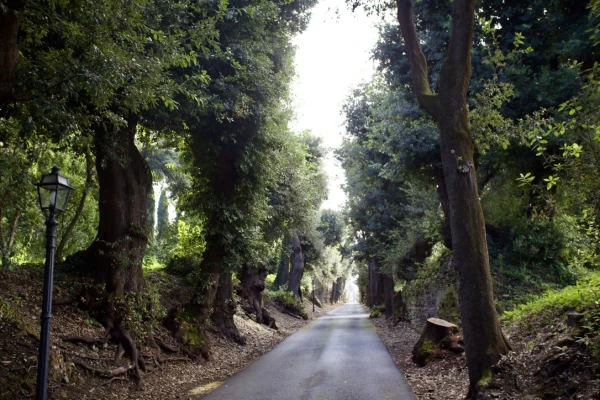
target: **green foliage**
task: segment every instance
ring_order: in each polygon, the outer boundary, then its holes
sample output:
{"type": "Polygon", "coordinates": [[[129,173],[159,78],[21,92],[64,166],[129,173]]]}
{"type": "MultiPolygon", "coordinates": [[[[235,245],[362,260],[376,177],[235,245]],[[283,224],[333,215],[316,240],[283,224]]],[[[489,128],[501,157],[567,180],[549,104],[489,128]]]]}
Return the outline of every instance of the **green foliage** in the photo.
{"type": "Polygon", "coordinates": [[[378,305],[374,306],[369,316],[369,318],[378,318],[381,314],[385,313],[385,305],[381,304],[383,305],[378,305]]]}
{"type": "Polygon", "coordinates": [[[174,257],[193,257],[199,259],[201,259],[206,247],[206,243],[203,230],[201,224],[192,225],[187,223],[183,220],[177,220],[177,236],[178,240],[174,250],[174,257]]]}
{"type": "Polygon", "coordinates": [[[348,196],[348,206],[346,212],[353,238],[353,259],[360,262],[373,258],[380,259],[384,272],[406,278],[410,275],[410,265],[403,263],[417,241],[439,237],[440,221],[435,189],[431,184],[434,173],[440,169],[436,126],[426,119],[421,111],[405,99],[407,93],[403,90],[388,90],[379,79],[370,85],[364,85],[353,91],[344,106],[347,136],[337,156],[346,172],[347,182],[345,189],[348,196]]]}
{"type": "Polygon", "coordinates": [[[175,276],[186,277],[193,273],[196,270],[200,268],[201,259],[191,256],[174,256],[165,267],[165,272],[175,276]]]}
{"type": "Polygon", "coordinates": [[[308,317],[304,308],[302,301],[295,296],[292,292],[288,291],[283,288],[278,289],[273,291],[266,288],[265,293],[267,297],[267,300],[277,301],[284,307],[291,311],[296,313],[302,317],[303,319],[307,319],[308,317]]]}
{"type": "Polygon", "coordinates": [[[12,302],[8,299],[3,296],[0,296],[0,322],[10,321],[10,320],[14,319],[17,315],[15,310],[12,305],[12,302]]]}
{"type": "Polygon", "coordinates": [[[425,260],[423,263],[418,264],[417,277],[415,278],[420,280],[427,279],[433,276],[438,272],[440,267],[442,263],[446,261],[451,252],[448,248],[445,247],[443,243],[439,242],[433,246],[431,253],[425,260]]]}
{"type": "Polygon", "coordinates": [[[123,327],[131,332],[137,340],[141,342],[147,335],[147,333],[157,329],[159,322],[166,316],[166,311],[160,302],[160,294],[157,287],[148,283],[142,293],[127,293],[124,299],[118,299],[114,306],[120,311],[120,315],[124,315],[123,327]]]}
{"type": "Polygon", "coordinates": [[[159,197],[157,212],[156,221],[157,219],[157,227],[156,236],[158,241],[165,238],[166,235],[169,228],[170,222],[169,223],[168,200],[166,190],[162,190],[159,197]]]}
{"type": "Polygon", "coordinates": [[[597,306],[598,296],[600,292],[600,272],[595,271],[587,273],[584,277],[583,275],[575,285],[568,286],[562,289],[556,289],[548,291],[536,299],[521,305],[511,311],[506,311],[501,318],[508,323],[523,321],[534,316],[542,318],[545,321],[549,322],[558,316],[562,317],[565,316],[567,311],[587,312],[597,306]]]}
{"type": "Polygon", "coordinates": [[[457,294],[453,288],[448,290],[442,299],[439,307],[438,314],[440,318],[456,324],[460,325],[460,312],[458,303],[457,294]]]}
{"type": "Polygon", "coordinates": [[[539,320],[544,324],[552,324],[558,319],[566,319],[567,312],[574,311],[585,314],[581,327],[574,328],[574,333],[578,338],[578,342],[582,343],[589,347],[595,357],[600,357],[600,272],[595,271],[588,273],[578,281],[576,285],[566,287],[560,290],[551,290],[534,300],[520,306],[514,310],[503,314],[503,320],[507,323],[520,323],[530,320],[539,320]]]}

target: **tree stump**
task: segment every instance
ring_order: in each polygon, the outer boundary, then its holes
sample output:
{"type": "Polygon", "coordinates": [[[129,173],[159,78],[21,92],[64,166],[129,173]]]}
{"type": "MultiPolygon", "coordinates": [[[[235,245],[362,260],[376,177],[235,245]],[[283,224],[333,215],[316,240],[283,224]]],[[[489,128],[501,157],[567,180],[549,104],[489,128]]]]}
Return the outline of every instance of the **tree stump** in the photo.
{"type": "Polygon", "coordinates": [[[419,366],[425,366],[429,360],[438,354],[441,343],[445,347],[451,347],[449,348],[457,353],[460,348],[456,347],[454,342],[458,341],[457,335],[459,331],[458,327],[454,324],[438,318],[428,318],[425,328],[419,340],[413,349],[413,356],[412,360],[419,366]]]}

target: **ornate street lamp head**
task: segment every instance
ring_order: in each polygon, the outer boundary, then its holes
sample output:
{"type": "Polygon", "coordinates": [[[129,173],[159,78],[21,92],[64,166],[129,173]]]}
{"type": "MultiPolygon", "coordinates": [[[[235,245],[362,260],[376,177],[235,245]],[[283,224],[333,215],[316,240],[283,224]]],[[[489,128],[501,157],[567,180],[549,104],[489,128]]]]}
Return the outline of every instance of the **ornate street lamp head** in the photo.
{"type": "Polygon", "coordinates": [[[57,214],[63,212],[66,208],[71,192],[73,189],[69,184],[69,179],[59,173],[60,171],[58,167],[53,167],[51,173],[42,176],[40,183],[36,184],[38,191],[39,200],[42,211],[57,214]]]}

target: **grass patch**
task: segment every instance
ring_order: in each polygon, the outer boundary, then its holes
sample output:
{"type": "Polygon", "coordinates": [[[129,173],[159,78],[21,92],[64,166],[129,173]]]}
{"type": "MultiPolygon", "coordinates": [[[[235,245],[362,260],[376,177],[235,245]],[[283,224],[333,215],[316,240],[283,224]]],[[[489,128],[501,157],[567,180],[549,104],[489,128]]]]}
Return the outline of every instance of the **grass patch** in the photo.
{"type": "Polygon", "coordinates": [[[153,255],[148,256],[144,257],[142,265],[143,270],[149,271],[160,270],[165,268],[165,264],[162,263],[158,261],[157,257],[153,255]]]}
{"type": "Polygon", "coordinates": [[[524,304],[520,305],[511,311],[507,311],[502,315],[502,320],[509,323],[521,320],[532,315],[553,318],[562,313],[571,311],[584,312],[597,307],[600,300],[600,271],[594,271],[583,277],[574,285],[558,290],[550,290],[537,298],[524,304]]]}
{"type": "Polygon", "coordinates": [[[292,312],[296,313],[304,319],[308,318],[302,302],[298,299],[296,299],[292,292],[282,289],[274,290],[270,290],[267,288],[264,293],[266,294],[266,301],[272,300],[280,303],[287,309],[292,312]]]}
{"type": "Polygon", "coordinates": [[[369,318],[378,318],[381,314],[385,313],[385,305],[383,304],[379,305],[374,306],[370,314],[369,318]]]}

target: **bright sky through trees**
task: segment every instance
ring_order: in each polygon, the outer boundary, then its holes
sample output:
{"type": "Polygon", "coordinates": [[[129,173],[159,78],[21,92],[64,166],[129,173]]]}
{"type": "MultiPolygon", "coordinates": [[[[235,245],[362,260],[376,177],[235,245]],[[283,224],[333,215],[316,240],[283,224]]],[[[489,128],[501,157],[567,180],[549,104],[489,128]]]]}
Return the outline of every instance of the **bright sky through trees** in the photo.
{"type": "MultiPolygon", "coordinates": [[[[351,87],[371,78],[375,67],[369,55],[377,39],[376,16],[368,17],[361,8],[353,13],[348,10],[344,0],[322,0],[313,10],[310,24],[303,34],[295,38],[294,42],[297,47],[296,62],[296,72],[298,76],[293,85],[294,103],[297,116],[294,127],[299,131],[309,129],[316,135],[323,138],[325,146],[332,149],[341,145],[343,129],[343,118],[340,112],[343,102],[351,87]]],[[[332,151],[326,159],[326,169],[329,175],[329,199],[323,204],[323,208],[340,208],[345,201],[345,195],[340,186],[344,180],[342,169],[335,163],[332,151]]]]}

